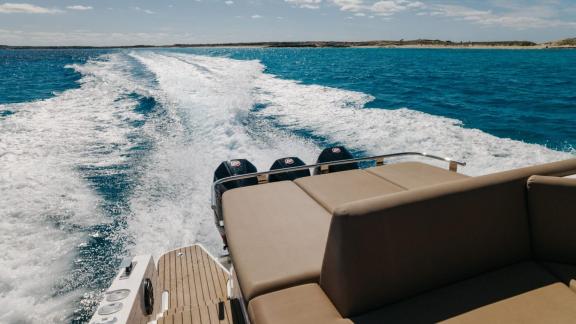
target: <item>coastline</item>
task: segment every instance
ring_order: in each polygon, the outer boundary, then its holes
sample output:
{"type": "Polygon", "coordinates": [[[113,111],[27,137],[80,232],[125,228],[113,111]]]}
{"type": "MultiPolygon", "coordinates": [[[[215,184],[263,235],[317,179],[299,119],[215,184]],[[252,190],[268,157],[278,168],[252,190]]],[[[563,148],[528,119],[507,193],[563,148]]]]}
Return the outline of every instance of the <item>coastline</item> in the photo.
{"type": "Polygon", "coordinates": [[[544,45],[524,46],[513,46],[491,45],[398,45],[394,46],[359,46],[354,48],[394,48],[417,49],[489,49],[516,50],[536,50],[559,49],[576,49],[576,46],[548,46],[544,45]]]}
{"type": "Polygon", "coordinates": [[[128,49],[151,48],[395,48],[418,49],[495,49],[518,50],[572,49],[576,49],[576,39],[567,39],[565,40],[542,43],[537,43],[525,41],[472,42],[458,42],[434,40],[367,41],[355,42],[321,41],[285,42],[261,42],[227,43],[185,44],[159,45],[140,45],[118,46],[20,46],[0,45],[0,50],[5,49],[11,50],[30,49],[128,49]]]}

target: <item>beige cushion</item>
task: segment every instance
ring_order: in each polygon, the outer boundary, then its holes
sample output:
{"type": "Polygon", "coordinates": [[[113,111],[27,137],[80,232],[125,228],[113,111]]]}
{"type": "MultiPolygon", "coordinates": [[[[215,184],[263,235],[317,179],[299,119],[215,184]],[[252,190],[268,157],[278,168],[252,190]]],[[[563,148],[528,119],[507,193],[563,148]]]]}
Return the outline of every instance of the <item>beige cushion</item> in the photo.
{"type": "Polygon", "coordinates": [[[468,180],[403,192],[348,204],[336,209],[331,224],[320,282],[324,290],[344,316],[353,316],[428,290],[526,259],[530,257],[529,231],[525,205],[525,183],[506,178],[486,183],[486,179],[472,178],[468,180]]]}
{"type": "Polygon", "coordinates": [[[336,309],[319,286],[316,284],[308,284],[278,291],[257,297],[250,301],[248,308],[249,314],[253,324],[353,324],[349,319],[343,319],[336,309]]]}
{"type": "MultiPolygon", "coordinates": [[[[523,262],[434,290],[419,295],[384,307],[375,311],[352,318],[355,323],[435,323],[453,318],[457,318],[461,315],[495,304],[499,302],[520,296],[557,283],[559,281],[542,267],[533,262],[523,262]]],[[[521,308],[516,307],[511,311],[525,311],[521,308]]]]}
{"type": "Polygon", "coordinates": [[[363,170],[350,170],[322,175],[300,178],[294,182],[304,190],[331,213],[337,207],[346,203],[406,190],[381,178],[363,170]]]}
{"type": "Polygon", "coordinates": [[[229,248],[244,296],[247,300],[264,293],[307,282],[317,282],[319,275],[331,215],[291,181],[280,182],[229,190],[223,194],[223,213],[229,248]]]}
{"type": "Polygon", "coordinates": [[[562,263],[576,264],[576,179],[553,177],[533,176],[528,181],[528,198],[534,253],[536,258],[543,260],[562,263]]]}
{"type": "Polygon", "coordinates": [[[414,162],[406,162],[393,164],[367,169],[367,171],[397,185],[406,189],[411,189],[464,179],[468,178],[468,176],[455,172],[422,163],[414,162]]]}
{"type": "Polygon", "coordinates": [[[526,206],[526,179],[535,174],[561,176],[574,173],[576,169],[576,159],[559,162],[451,182],[354,202],[341,206],[335,210],[329,234],[320,282],[323,289],[344,316],[354,316],[447,284],[453,283],[475,275],[530,258],[530,234],[526,206]]]}

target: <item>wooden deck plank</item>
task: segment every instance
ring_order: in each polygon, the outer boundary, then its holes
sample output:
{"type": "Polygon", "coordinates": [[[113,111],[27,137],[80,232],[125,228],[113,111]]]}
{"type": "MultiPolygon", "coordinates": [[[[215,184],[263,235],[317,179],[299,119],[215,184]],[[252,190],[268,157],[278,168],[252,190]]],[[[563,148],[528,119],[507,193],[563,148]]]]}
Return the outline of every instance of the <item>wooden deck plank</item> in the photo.
{"type": "Polygon", "coordinates": [[[192,267],[192,260],[190,254],[191,252],[189,247],[184,248],[184,249],[184,259],[183,261],[186,268],[186,278],[184,281],[184,286],[188,291],[188,298],[183,302],[188,302],[187,306],[188,305],[198,305],[198,300],[196,297],[196,292],[194,289],[194,275],[192,267]]]}
{"type": "Polygon", "coordinates": [[[198,264],[197,256],[196,251],[196,247],[191,247],[192,266],[194,273],[195,289],[199,307],[203,304],[208,297],[209,296],[204,296],[202,281],[198,264]]]}
{"type": "Polygon", "coordinates": [[[193,322],[192,317],[192,312],[183,312],[183,324],[193,324],[200,323],[199,321],[197,322],[193,322]]]}
{"type": "Polygon", "coordinates": [[[198,311],[192,312],[190,312],[191,317],[192,321],[192,323],[196,324],[197,323],[201,323],[200,312],[198,311]]]}
{"type": "Polygon", "coordinates": [[[170,288],[169,292],[170,300],[170,308],[173,308],[178,307],[176,285],[176,278],[175,259],[175,255],[173,251],[168,253],[169,259],[169,264],[170,270],[169,268],[170,276],[170,284],[169,282],[170,288]]]}
{"type": "Polygon", "coordinates": [[[210,265],[212,261],[209,256],[205,253],[202,253],[202,257],[204,269],[205,273],[206,273],[207,285],[209,289],[210,295],[212,300],[217,300],[220,298],[219,297],[215,288],[214,280],[213,278],[213,274],[210,265]]]}
{"type": "Polygon", "coordinates": [[[206,307],[200,307],[199,310],[201,323],[210,323],[210,319],[209,314],[206,307]]]}
{"type": "Polygon", "coordinates": [[[163,313],[163,318],[158,322],[165,324],[183,324],[224,323],[231,324],[233,311],[226,295],[226,285],[229,274],[219,266],[213,258],[199,246],[192,246],[172,251],[162,256],[158,262],[158,276],[159,280],[158,288],[169,292],[169,309],[163,313]],[[218,305],[220,301],[224,302],[225,315],[223,321],[219,321],[218,310],[218,305]]]}
{"type": "Polygon", "coordinates": [[[183,312],[182,312],[175,314],[174,317],[174,324],[183,324],[183,312]]]}
{"type": "Polygon", "coordinates": [[[199,247],[196,247],[195,250],[196,261],[195,264],[197,267],[200,279],[203,297],[204,302],[205,301],[213,299],[212,298],[212,297],[209,290],[207,282],[208,282],[204,266],[204,264],[201,251],[199,247]]]}
{"type": "Polygon", "coordinates": [[[217,264],[211,260],[210,256],[207,256],[209,260],[208,265],[212,274],[212,279],[214,283],[214,286],[216,291],[217,299],[221,300],[225,300],[226,296],[225,292],[222,288],[220,277],[218,272],[219,268],[217,264]]]}
{"type": "Polygon", "coordinates": [[[176,285],[176,291],[178,306],[183,306],[187,304],[184,301],[183,281],[182,266],[182,257],[183,255],[181,249],[179,249],[175,251],[175,255],[176,285]]]}
{"type": "Polygon", "coordinates": [[[214,304],[204,305],[200,308],[194,307],[189,307],[166,313],[163,319],[165,324],[207,324],[234,324],[231,316],[232,310],[230,301],[224,301],[225,312],[225,316],[223,320],[219,320],[218,313],[218,303],[214,304]]]}
{"type": "Polygon", "coordinates": [[[219,324],[218,314],[217,309],[217,305],[208,305],[207,309],[210,317],[210,324],[219,324]]]}

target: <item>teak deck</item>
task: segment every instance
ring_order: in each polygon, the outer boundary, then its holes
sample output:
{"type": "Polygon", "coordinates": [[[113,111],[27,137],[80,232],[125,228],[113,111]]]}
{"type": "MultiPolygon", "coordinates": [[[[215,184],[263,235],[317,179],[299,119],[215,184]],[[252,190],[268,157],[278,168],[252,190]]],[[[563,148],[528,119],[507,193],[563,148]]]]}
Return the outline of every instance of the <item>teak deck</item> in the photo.
{"type": "Polygon", "coordinates": [[[227,280],[230,274],[220,266],[201,246],[194,245],[169,252],[160,257],[158,264],[158,286],[162,291],[169,291],[169,307],[164,313],[162,318],[158,318],[158,324],[201,324],[226,323],[231,324],[235,323],[234,319],[242,314],[233,314],[234,309],[227,297],[227,280]]]}

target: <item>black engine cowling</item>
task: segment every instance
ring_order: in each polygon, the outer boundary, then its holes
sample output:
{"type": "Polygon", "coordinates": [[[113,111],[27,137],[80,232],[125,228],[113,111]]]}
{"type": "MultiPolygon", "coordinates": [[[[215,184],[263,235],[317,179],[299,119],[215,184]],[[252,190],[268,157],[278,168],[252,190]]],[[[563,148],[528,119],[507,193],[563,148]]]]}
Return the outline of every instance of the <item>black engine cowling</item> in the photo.
{"type": "MultiPolygon", "coordinates": [[[[354,158],[352,154],[343,146],[337,146],[335,147],[327,148],[322,151],[318,158],[317,163],[321,163],[352,159],[354,158]]],[[[359,167],[358,163],[354,162],[345,164],[329,166],[328,168],[328,172],[338,172],[350,170],[358,169],[359,167]]],[[[314,174],[320,174],[321,172],[320,166],[314,169],[314,174]]]]}
{"type": "MultiPolygon", "coordinates": [[[[288,180],[292,181],[302,177],[310,176],[310,172],[307,168],[306,170],[291,171],[283,173],[273,174],[268,177],[269,182],[273,182],[284,181],[288,180]]],[[[275,170],[288,168],[300,166],[304,166],[305,164],[302,160],[297,157],[287,157],[280,159],[276,160],[271,167],[270,170],[275,170]]]]}
{"type": "MultiPolygon", "coordinates": [[[[234,176],[239,175],[258,172],[255,166],[249,161],[245,159],[239,159],[235,160],[226,161],[222,162],[214,172],[214,181],[234,176]]],[[[251,186],[257,184],[258,184],[258,178],[254,177],[244,179],[231,181],[223,183],[218,185],[216,189],[219,195],[223,195],[224,191],[236,188],[251,186]]]]}

